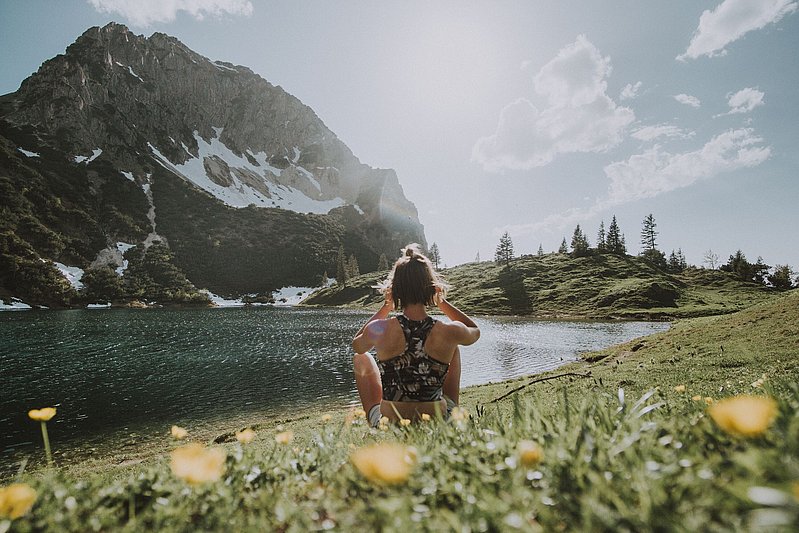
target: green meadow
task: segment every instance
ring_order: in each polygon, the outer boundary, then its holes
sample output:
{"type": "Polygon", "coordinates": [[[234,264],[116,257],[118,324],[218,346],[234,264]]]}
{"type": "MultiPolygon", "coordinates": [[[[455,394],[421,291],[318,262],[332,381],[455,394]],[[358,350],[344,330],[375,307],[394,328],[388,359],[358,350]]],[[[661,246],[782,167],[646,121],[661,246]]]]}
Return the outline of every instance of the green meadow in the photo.
{"type": "MultiPolygon", "coordinates": [[[[251,421],[256,438],[246,445],[235,440],[239,425],[175,440],[165,433],[161,447],[137,450],[138,460],[56,461],[56,467],[47,468],[43,455],[33,458],[16,481],[26,484],[36,492],[35,500],[21,517],[0,519],[0,531],[312,531],[316,530],[457,531],[794,531],[799,525],[799,292],[791,291],[733,314],[678,320],[670,330],[585,356],[585,360],[540,376],[468,388],[461,398],[465,411],[459,419],[371,429],[351,411],[319,411],[281,420],[251,421]],[[710,412],[728,397],[773,398],[772,411],[726,410],[745,420],[732,422],[710,412]],[[188,466],[175,463],[171,452],[189,441],[200,441],[199,450],[222,450],[188,466]],[[393,446],[371,448],[382,442],[393,446]]],[[[8,513],[10,502],[0,497],[0,509],[8,513]]]]}

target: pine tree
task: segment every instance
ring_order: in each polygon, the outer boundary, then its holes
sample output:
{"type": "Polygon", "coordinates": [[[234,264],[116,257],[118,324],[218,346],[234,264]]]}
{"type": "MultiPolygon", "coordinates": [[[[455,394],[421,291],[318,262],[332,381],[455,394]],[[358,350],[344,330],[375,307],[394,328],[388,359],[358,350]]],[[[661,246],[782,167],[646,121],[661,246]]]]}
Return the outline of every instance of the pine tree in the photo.
{"type": "Polygon", "coordinates": [[[346,283],[348,278],[347,271],[347,262],[344,250],[343,245],[341,245],[338,251],[336,265],[336,279],[337,283],[343,287],[346,287],[346,283]]]}
{"type": "Polygon", "coordinates": [[[572,252],[572,257],[583,257],[588,255],[590,245],[586,237],[582,231],[579,224],[575,228],[571,242],[572,252]]]}
{"type": "Polygon", "coordinates": [[[786,290],[792,288],[792,277],[794,273],[789,265],[776,265],[774,268],[774,272],[768,275],[768,281],[775,289],[782,290],[786,290]]]}
{"type": "Polygon", "coordinates": [[[509,266],[511,261],[514,257],[513,243],[507,230],[501,237],[495,253],[495,262],[509,266]]]}
{"type": "Polygon", "coordinates": [[[656,238],[658,234],[655,228],[658,227],[652,214],[651,213],[644,218],[641,234],[641,242],[643,249],[643,256],[650,250],[656,250],[656,238]]]}
{"type": "Polygon", "coordinates": [[[538,256],[542,256],[544,255],[544,251],[541,243],[540,245],[539,243],[539,247],[537,253],[538,256]]]}
{"type": "Polygon", "coordinates": [[[566,240],[565,237],[564,237],[558,250],[558,253],[564,254],[568,254],[569,252],[568,245],[566,240]]]}
{"type": "Polygon", "coordinates": [[[355,277],[360,275],[360,271],[358,261],[354,255],[350,255],[346,265],[347,273],[347,277],[350,278],[355,277]]]}
{"type": "Polygon", "coordinates": [[[383,271],[387,270],[390,268],[387,257],[384,253],[381,253],[379,257],[378,262],[377,270],[382,272],[383,271]]]}
{"type": "Polygon", "coordinates": [[[601,221],[600,224],[597,236],[597,244],[596,248],[599,253],[603,253],[606,249],[607,245],[606,242],[606,234],[604,225],[604,221],[601,221]]]}
{"type": "Polygon", "coordinates": [[[480,263],[481,261],[481,259],[479,251],[478,251],[476,255],[475,260],[476,263],[480,263]]]}
{"type": "Polygon", "coordinates": [[[627,251],[623,234],[620,232],[615,215],[614,215],[608,230],[606,240],[605,242],[606,250],[611,253],[621,255],[625,255],[627,251]]]}
{"type": "Polygon", "coordinates": [[[440,253],[438,245],[434,242],[431,246],[429,252],[429,258],[433,265],[436,270],[440,269],[439,268],[439,264],[441,260],[440,253]]]}

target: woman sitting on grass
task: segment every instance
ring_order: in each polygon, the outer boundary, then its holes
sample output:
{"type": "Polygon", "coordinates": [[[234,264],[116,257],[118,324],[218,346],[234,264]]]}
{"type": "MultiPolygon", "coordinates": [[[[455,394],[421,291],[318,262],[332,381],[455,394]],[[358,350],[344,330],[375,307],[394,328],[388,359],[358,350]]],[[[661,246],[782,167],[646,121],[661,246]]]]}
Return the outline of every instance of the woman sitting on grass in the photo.
{"type": "Polygon", "coordinates": [[[383,305],[358,332],[353,341],[355,378],[361,401],[370,423],[375,427],[384,415],[390,420],[419,418],[423,414],[434,415],[447,415],[458,403],[461,371],[459,345],[471,345],[480,338],[479,328],[470,318],[445,300],[446,285],[434,269],[430,260],[422,254],[418,244],[411,244],[406,247],[387,278],[380,287],[385,297],[383,305]],[[428,316],[426,308],[435,304],[452,322],[442,322],[428,316]],[[402,313],[392,318],[387,317],[394,308],[401,309],[402,313]],[[377,349],[375,358],[366,353],[373,348],[377,349]]]}

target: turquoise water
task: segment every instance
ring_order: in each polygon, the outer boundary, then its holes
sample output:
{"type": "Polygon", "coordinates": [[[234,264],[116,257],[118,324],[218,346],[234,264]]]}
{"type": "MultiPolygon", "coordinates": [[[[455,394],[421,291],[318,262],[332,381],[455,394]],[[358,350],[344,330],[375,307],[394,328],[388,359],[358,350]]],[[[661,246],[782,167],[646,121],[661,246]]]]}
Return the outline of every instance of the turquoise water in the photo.
{"type": "MultiPolygon", "coordinates": [[[[223,309],[26,311],[0,313],[0,462],[40,445],[39,425],[27,419],[28,409],[57,405],[58,415],[48,426],[51,437],[63,446],[74,440],[90,441],[92,437],[192,422],[230,417],[243,418],[249,413],[267,416],[310,405],[341,406],[358,403],[351,366],[350,339],[370,314],[348,310],[288,308],[229,308],[223,309]]],[[[668,328],[666,323],[628,322],[566,322],[497,317],[478,317],[483,336],[478,343],[462,350],[463,386],[502,380],[549,370],[576,358],[579,354],[668,328]]]]}

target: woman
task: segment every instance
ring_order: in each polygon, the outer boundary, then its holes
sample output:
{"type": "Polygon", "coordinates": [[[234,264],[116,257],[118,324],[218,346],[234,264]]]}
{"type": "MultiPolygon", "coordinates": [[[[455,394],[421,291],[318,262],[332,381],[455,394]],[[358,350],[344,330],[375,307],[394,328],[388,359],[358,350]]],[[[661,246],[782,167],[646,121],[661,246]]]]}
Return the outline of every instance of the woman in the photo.
{"type": "Polygon", "coordinates": [[[470,318],[445,300],[446,285],[434,269],[430,260],[422,254],[418,244],[410,244],[404,249],[385,282],[379,287],[384,294],[385,300],[382,306],[359,331],[353,340],[355,377],[361,401],[371,424],[376,427],[383,416],[391,420],[419,418],[423,414],[434,415],[447,413],[459,403],[460,361],[459,345],[471,345],[480,338],[480,329],[470,318]],[[442,322],[428,316],[426,307],[435,305],[452,322],[442,322]],[[388,316],[396,308],[403,312],[392,318],[388,316]],[[373,348],[377,351],[375,359],[366,353],[373,348]]]}

